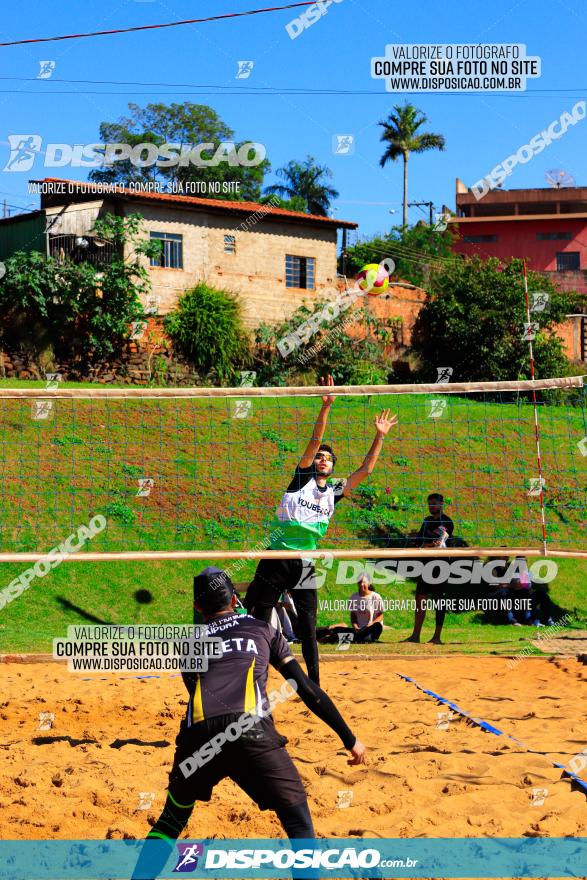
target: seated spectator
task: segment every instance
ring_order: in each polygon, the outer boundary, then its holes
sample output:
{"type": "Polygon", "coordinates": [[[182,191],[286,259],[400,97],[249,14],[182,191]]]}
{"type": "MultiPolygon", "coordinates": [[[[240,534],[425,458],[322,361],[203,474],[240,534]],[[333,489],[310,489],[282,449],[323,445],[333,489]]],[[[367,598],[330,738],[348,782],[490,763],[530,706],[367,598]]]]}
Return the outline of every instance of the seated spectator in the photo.
{"type": "Polygon", "coordinates": [[[383,602],[381,596],[371,589],[370,579],[365,575],[361,575],[358,582],[358,592],[353,593],[348,600],[347,606],[350,613],[351,627],[341,623],[317,629],[317,640],[322,643],[335,643],[339,641],[338,634],[343,633],[352,634],[352,641],[359,643],[366,643],[378,641],[383,629],[383,602]]]}
{"type": "MultiPolygon", "coordinates": [[[[528,572],[519,571],[519,576],[511,579],[507,586],[507,593],[512,605],[511,609],[507,611],[507,619],[510,624],[516,626],[520,626],[524,624],[530,625],[531,621],[531,587],[530,578],[528,572]],[[523,607],[515,607],[518,602],[523,607]]],[[[520,563],[522,559],[516,558],[516,562],[520,563]]]]}
{"type": "Polygon", "coordinates": [[[553,611],[553,606],[550,597],[545,589],[537,589],[532,586],[531,593],[531,618],[534,626],[540,627],[545,626],[554,626],[553,611]]]}
{"type": "Polygon", "coordinates": [[[552,604],[546,591],[533,588],[530,572],[528,570],[524,557],[516,557],[520,576],[512,579],[508,586],[508,596],[512,601],[513,608],[507,612],[508,623],[518,626],[524,624],[539,627],[546,625],[553,625],[552,612],[552,604]],[[516,610],[515,601],[525,598],[524,607],[516,610]],[[544,622],[540,619],[544,617],[544,622]]]}
{"type": "Polygon", "coordinates": [[[498,608],[490,613],[489,616],[492,624],[498,625],[512,622],[507,615],[507,607],[509,598],[508,585],[505,581],[505,575],[510,565],[511,561],[508,557],[491,559],[494,564],[493,571],[493,578],[488,587],[487,598],[497,600],[498,604],[498,608]]]}

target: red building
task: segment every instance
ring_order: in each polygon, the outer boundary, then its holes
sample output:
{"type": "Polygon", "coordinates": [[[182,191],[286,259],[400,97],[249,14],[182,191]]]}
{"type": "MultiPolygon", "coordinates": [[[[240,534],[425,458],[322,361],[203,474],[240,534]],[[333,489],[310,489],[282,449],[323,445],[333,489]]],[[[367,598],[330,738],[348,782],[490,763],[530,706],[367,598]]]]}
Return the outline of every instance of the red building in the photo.
{"type": "MultiPolygon", "coordinates": [[[[514,257],[527,259],[529,269],[547,274],[560,289],[575,290],[586,295],[585,305],[581,311],[587,315],[587,187],[572,187],[508,190],[494,189],[479,200],[457,177],[456,188],[456,216],[451,219],[451,226],[459,233],[453,249],[459,254],[498,258],[506,262],[514,257]]],[[[575,316],[560,331],[565,340],[569,356],[577,360],[587,360],[587,317],[575,316]]]]}

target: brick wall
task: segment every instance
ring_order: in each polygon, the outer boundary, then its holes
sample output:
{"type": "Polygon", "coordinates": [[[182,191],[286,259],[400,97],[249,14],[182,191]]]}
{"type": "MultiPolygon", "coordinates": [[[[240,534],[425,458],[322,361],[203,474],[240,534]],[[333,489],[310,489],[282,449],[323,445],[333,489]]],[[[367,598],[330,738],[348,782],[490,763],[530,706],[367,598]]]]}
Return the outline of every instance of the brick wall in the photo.
{"type": "Polygon", "coordinates": [[[183,291],[202,281],[234,292],[242,299],[245,324],[255,328],[261,321],[274,322],[285,319],[305,300],[309,301],[319,296],[320,290],[335,286],[336,280],[337,239],[336,229],[305,224],[277,222],[267,216],[259,220],[249,229],[243,228],[243,218],[180,210],[176,207],[140,205],[147,232],[167,232],[181,235],[183,246],[183,270],[149,267],[153,294],[159,298],[158,314],[164,315],[173,309],[183,291]],[[316,290],[290,289],[285,286],[285,254],[314,257],[316,290]],[[236,241],[236,254],[224,253],[224,235],[233,235],[236,241]]]}
{"type": "Polygon", "coordinates": [[[402,318],[402,325],[398,338],[398,344],[406,348],[411,345],[414,325],[426,297],[425,291],[406,282],[400,282],[389,285],[388,289],[390,296],[389,300],[382,297],[369,297],[365,298],[372,313],[381,318],[402,318]]]}
{"type": "MultiPolygon", "coordinates": [[[[581,318],[573,318],[557,326],[557,334],[563,341],[565,352],[568,358],[574,361],[581,361],[582,349],[581,339],[582,327],[582,323],[581,318]]],[[[587,313],[586,316],[583,320],[587,320],[587,313]]]]}
{"type": "Polygon", "coordinates": [[[146,385],[154,379],[160,384],[179,385],[192,385],[199,384],[199,378],[192,368],[174,353],[171,343],[164,332],[161,319],[149,318],[142,329],[141,336],[128,344],[119,357],[110,361],[101,362],[81,372],[75,364],[66,361],[52,364],[44,370],[21,354],[5,350],[0,352],[0,378],[44,379],[47,372],[60,373],[63,380],[90,380],[105,384],[112,382],[141,385],[146,385]]]}

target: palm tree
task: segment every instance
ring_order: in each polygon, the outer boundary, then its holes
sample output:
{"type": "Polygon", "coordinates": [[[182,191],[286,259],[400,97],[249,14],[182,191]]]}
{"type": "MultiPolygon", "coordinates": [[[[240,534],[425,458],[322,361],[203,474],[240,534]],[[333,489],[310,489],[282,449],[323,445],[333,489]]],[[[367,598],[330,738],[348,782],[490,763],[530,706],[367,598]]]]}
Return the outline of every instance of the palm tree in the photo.
{"type": "Polygon", "coordinates": [[[432,149],[445,150],[445,139],[442,135],[430,133],[418,133],[418,129],[428,121],[426,115],[412,105],[406,102],[403,106],[395,105],[387,119],[378,123],[384,130],[381,136],[381,140],[387,143],[386,149],[380,160],[380,164],[382,168],[389,160],[394,161],[402,156],[404,165],[403,184],[403,225],[407,227],[407,200],[408,162],[410,153],[419,153],[432,149]]]}
{"type": "Polygon", "coordinates": [[[322,178],[333,178],[332,172],[328,167],[318,165],[313,157],[308,155],[305,161],[290,160],[285,167],[276,170],[276,174],[284,180],[284,184],[275,184],[266,188],[266,192],[288,198],[298,196],[304,199],[309,213],[321,216],[327,216],[331,200],[338,197],[338,191],[326,184],[322,178]]]}

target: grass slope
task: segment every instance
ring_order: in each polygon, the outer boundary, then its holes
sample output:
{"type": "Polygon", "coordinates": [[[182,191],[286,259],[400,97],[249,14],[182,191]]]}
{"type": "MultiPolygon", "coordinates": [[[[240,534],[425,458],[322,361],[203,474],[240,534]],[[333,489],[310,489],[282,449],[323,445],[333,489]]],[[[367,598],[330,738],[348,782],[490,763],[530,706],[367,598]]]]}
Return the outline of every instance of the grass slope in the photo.
{"type": "MultiPolygon", "coordinates": [[[[58,401],[48,420],[31,419],[31,402],[0,399],[0,545],[3,551],[47,551],[99,512],[107,516],[108,528],[91,543],[91,550],[263,549],[277,503],[309,436],[320,403],[310,398],[254,400],[246,418],[237,418],[232,400],[58,401]],[[155,481],[149,496],[138,497],[139,479],[155,481]]],[[[374,415],[384,405],[399,414],[399,426],[389,437],[376,472],[352,500],[340,504],[323,546],[345,548],[403,545],[407,533],[416,531],[426,510],[427,492],[442,490],[458,536],[471,545],[540,546],[541,529],[538,499],[528,496],[529,481],[537,475],[532,406],[508,394],[509,403],[443,395],[448,404],[440,418],[431,418],[431,396],[400,395],[392,397],[340,398],[333,407],[327,437],[338,453],[337,474],[343,476],[359,465],[372,440],[374,415]]],[[[0,610],[0,650],[48,650],[52,636],[63,634],[67,624],[89,619],[117,623],[189,620],[193,563],[67,563],[33,583],[30,590],[0,610]],[[140,605],[133,596],[139,588],[151,591],[153,602],[140,605]]],[[[587,432],[580,407],[545,405],[540,410],[542,458],[549,544],[561,548],[585,548],[587,460],[581,456],[576,444],[587,432]]],[[[526,631],[480,625],[477,614],[448,615],[447,627],[461,643],[461,650],[512,650],[526,631]]],[[[564,559],[550,593],[560,608],[574,613],[577,626],[585,621],[585,562],[564,559]]],[[[394,643],[408,631],[413,615],[401,611],[388,614],[385,640],[394,643]]],[[[353,588],[336,582],[336,571],[331,571],[319,596],[325,600],[345,597],[353,588]]],[[[388,598],[412,597],[413,583],[389,584],[379,590],[388,598]]],[[[238,583],[250,580],[255,563],[228,563],[238,583]]],[[[1,589],[27,566],[19,563],[0,565],[1,589]]],[[[346,615],[323,609],[320,622],[333,622],[346,615]]],[[[0,381],[0,386],[36,384],[0,381]]]]}

